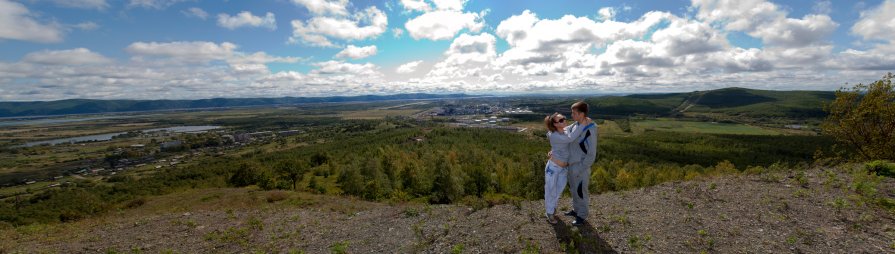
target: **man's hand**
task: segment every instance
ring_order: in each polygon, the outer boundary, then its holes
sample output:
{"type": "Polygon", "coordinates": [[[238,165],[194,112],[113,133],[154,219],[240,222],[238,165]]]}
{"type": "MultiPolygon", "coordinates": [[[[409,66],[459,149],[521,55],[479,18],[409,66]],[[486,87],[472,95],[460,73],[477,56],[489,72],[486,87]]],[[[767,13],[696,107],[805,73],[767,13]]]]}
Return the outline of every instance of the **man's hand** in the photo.
{"type": "Polygon", "coordinates": [[[550,152],[549,150],[547,154],[548,158],[552,158],[552,150],[550,152]]]}

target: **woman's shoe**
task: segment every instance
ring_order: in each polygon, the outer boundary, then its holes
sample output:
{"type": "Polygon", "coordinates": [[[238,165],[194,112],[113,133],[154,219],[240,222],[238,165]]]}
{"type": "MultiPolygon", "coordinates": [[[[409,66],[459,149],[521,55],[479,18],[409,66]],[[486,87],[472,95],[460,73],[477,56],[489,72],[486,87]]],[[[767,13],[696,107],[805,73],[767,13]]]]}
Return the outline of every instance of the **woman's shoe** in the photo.
{"type": "Polygon", "coordinates": [[[547,217],[547,222],[550,224],[556,224],[558,222],[556,218],[553,214],[548,214],[547,217]]]}

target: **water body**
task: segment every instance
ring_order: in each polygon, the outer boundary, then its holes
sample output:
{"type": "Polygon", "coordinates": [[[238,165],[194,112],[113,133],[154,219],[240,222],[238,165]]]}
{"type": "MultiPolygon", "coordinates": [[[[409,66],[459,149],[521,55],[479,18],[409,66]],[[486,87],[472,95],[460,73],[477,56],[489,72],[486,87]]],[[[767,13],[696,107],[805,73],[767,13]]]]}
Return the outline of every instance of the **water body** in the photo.
{"type": "MultiPolygon", "coordinates": [[[[29,147],[43,145],[53,145],[71,143],[102,141],[106,141],[110,140],[115,136],[128,133],[126,132],[118,132],[114,133],[110,133],[93,135],[56,139],[50,140],[28,142],[27,144],[16,146],[18,147],[29,147]]],[[[157,128],[141,130],[139,132],[147,133],[158,132],[162,131],[178,133],[198,133],[221,128],[221,126],[174,126],[176,127],[157,128]]]]}

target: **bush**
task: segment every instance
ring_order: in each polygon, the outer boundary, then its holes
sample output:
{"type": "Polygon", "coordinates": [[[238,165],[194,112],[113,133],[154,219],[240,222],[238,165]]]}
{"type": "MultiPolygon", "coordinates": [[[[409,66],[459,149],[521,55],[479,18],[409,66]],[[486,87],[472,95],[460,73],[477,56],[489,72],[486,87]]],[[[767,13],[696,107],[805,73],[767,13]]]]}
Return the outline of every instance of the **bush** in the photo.
{"type": "Polygon", "coordinates": [[[895,163],[883,160],[877,160],[866,163],[864,167],[869,173],[874,173],[880,176],[895,177],[895,163]]]}
{"type": "Polygon", "coordinates": [[[271,191],[267,193],[266,197],[266,201],[269,203],[273,203],[275,202],[284,200],[288,198],[289,194],[285,191],[279,190],[275,190],[277,191],[271,191]]]}
{"type": "Polygon", "coordinates": [[[140,207],[146,203],[146,199],[142,197],[141,197],[134,199],[127,202],[124,207],[129,209],[132,208],[140,207]]]}

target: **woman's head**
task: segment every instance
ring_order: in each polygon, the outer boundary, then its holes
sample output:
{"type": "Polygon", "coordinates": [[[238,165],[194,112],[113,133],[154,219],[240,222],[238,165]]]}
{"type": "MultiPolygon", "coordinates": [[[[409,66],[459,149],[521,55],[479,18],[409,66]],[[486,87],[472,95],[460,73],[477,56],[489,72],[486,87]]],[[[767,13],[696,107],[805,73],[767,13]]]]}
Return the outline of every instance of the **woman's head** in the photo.
{"type": "Polygon", "coordinates": [[[556,113],[555,113],[546,117],[544,121],[545,125],[548,130],[548,131],[555,132],[565,127],[565,118],[562,114],[556,113]]]}

